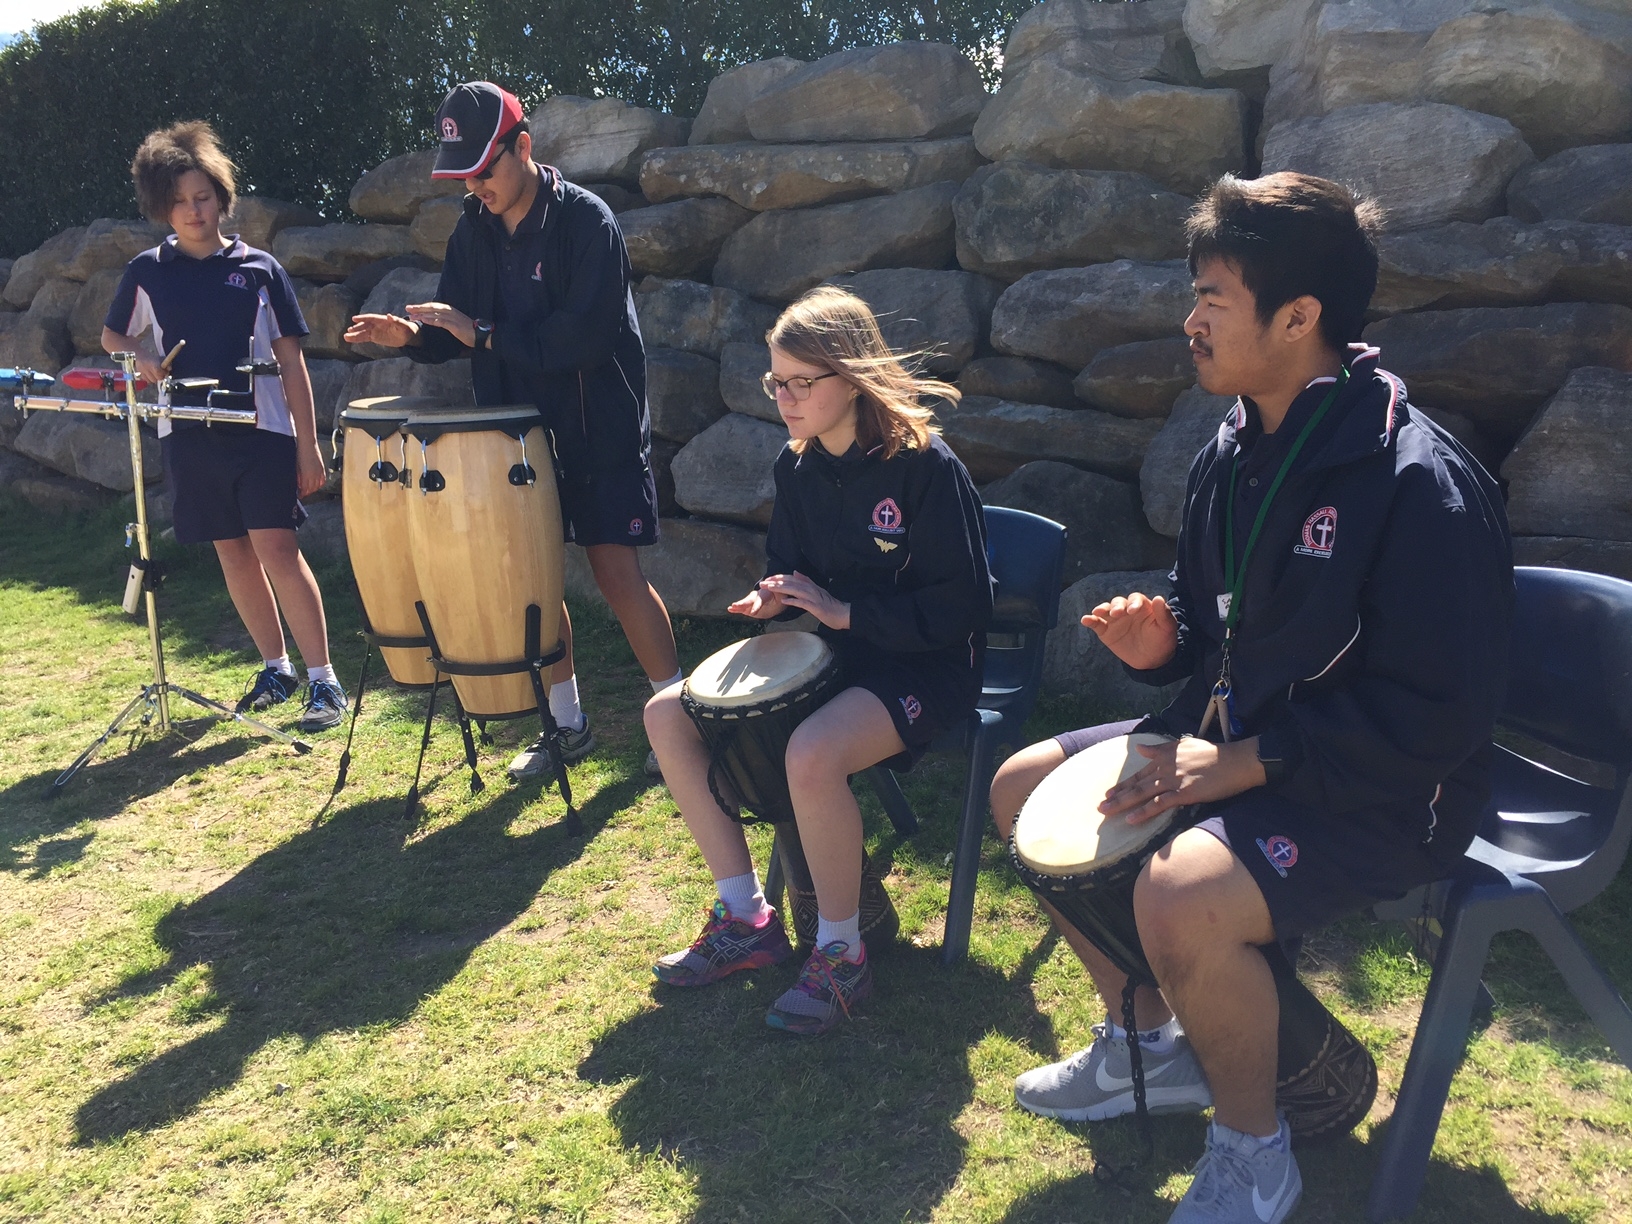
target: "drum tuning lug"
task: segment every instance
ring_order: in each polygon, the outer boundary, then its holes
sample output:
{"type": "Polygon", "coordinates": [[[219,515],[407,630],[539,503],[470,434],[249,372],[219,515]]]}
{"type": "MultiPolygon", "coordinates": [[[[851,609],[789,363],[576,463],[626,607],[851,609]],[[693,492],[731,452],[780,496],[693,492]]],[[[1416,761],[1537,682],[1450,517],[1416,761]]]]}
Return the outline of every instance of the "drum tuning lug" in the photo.
{"type": "Polygon", "coordinates": [[[511,467],[508,474],[509,483],[514,486],[531,486],[536,482],[537,476],[536,470],[529,464],[524,461],[516,464],[511,467]]]}
{"type": "Polygon", "coordinates": [[[396,466],[389,461],[382,461],[377,462],[370,467],[368,475],[369,479],[379,485],[398,482],[400,474],[396,466]]]}
{"type": "Polygon", "coordinates": [[[439,471],[432,469],[427,469],[420,474],[419,485],[422,493],[437,492],[442,491],[446,486],[445,479],[439,471]]]}

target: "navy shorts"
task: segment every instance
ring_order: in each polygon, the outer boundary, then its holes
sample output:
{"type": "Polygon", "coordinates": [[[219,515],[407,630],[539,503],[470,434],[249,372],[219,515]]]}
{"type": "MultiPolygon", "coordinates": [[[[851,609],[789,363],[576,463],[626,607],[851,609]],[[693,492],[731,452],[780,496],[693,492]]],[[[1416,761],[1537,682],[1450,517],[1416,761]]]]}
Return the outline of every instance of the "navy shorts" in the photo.
{"type": "Polygon", "coordinates": [[[190,544],[243,538],[249,530],[298,528],[308,517],[298,497],[294,437],[242,425],[216,424],[208,427],[179,423],[161,442],[167,482],[172,495],[175,536],[179,543],[190,544]]]}
{"type": "Polygon", "coordinates": [[[879,763],[898,771],[908,770],[926,753],[937,736],[969,719],[980,696],[984,641],[982,633],[971,648],[919,653],[887,652],[855,639],[828,639],[838,653],[846,687],[860,688],[874,694],[886,708],[906,750],[879,763]]]}
{"type": "MultiPolygon", "coordinates": [[[[1204,808],[1202,826],[1227,844],[1255,881],[1267,904],[1278,941],[1293,939],[1382,901],[1398,899],[1413,888],[1444,876],[1444,870],[1417,835],[1401,831],[1387,822],[1332,819],[1260,787],[1204,808]]],[[[1077,730],[1055,737],[1068,757],[1102,740],[1133,732],[1141,724],[1132,720],[1077,730]]],[[[1166,729],[1154,724],[1146,729],[1167,735],[1166,729]]]]}
{"type": "Polygon", "coordinates": [[[658,538],[657,490],[654,477],[648,465],[582,475],[567,475],[560,478],[559,487],[566,541],[585,546],[612,544],[640,547],[655,544],[658,538]]]}

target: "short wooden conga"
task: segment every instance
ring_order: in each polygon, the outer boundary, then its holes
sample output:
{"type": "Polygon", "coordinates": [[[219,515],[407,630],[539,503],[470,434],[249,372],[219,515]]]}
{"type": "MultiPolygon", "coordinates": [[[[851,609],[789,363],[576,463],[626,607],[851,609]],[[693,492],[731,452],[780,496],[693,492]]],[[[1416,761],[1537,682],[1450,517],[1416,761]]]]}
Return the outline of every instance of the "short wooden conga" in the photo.
{"type": "Polygon", "coordinates": [[[352,401],[339,417],[335,431],[342,458],[342,506],[347,543],[356,585],[371,632],[380,640],[399,644],[380,646],[390,676],[401,686],[422,687],[431,685],[436,676],[414,604],[421,596],[410,547],[407,508],[410,495],[405,439],[400,431],[410,411],[437,407],[434,400],[405,397],[378,397],[352,401]]]}
{"type": "Polygon", "coordinates": [[[564,579],[563,525],[552,460],[539,413],[532,406],[417,409],[405,421],[409,462],[417,473],[407,498],[407,515],[413,564],[440,658],[453,665],[452,682],[466,713],[479,720],[518,718],[538,711],[527,668],[529,606],[537,608],[536,648],[547,652],[557,644],[564,579]],[[456,669],[465,667],[511,669],[494,674],[468,674],[456,669]]]}

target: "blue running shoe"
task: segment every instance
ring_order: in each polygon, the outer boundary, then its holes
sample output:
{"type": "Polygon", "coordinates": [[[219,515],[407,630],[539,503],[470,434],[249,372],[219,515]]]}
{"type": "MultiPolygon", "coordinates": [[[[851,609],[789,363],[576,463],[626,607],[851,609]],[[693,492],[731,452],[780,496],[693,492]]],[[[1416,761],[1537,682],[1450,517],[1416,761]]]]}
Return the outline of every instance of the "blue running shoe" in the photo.
{"type": "Polygon", "coordinates": [[[338,684],[323,680],[312,680],[308,686],[307,701],[298,724],[300,731],[313,732],[330,729],[340,724],[344,719],[347,707],[347,698],[338,684]]]}
{"type": "Polygon", "coordinates": [[[813,1035],[824,1033],[844,1019],[850,1018],[855,1006],[870,996],[873,982],[870,960],[853,963],[843,958],[848,946],[844,943],[834,942],[812,951],[793,987],[778,998],[766,1015],[766,1022],[771,1027],[798,1034],[813,1035]]]}
{"type": "Polygon", "coordinates": [[[236,705],[236,712],[241,713],[260,712],[282,703],[295,695],[299,688],[299,683],[293,674],[282,672],[270,666],[258,673],[236,705]]]}
{"type": "Polygon", "coordinates": [[[764,925],[757,928],[729,917],[722,901],[716,901],[703,930],[687,949],[664,956],[652,968],[659,981],[676,986],[700,986],[709,984],[737,971],[759,968],[777,964],[791,956],[793,951],[780,918],[774,913],[764,925]]]}

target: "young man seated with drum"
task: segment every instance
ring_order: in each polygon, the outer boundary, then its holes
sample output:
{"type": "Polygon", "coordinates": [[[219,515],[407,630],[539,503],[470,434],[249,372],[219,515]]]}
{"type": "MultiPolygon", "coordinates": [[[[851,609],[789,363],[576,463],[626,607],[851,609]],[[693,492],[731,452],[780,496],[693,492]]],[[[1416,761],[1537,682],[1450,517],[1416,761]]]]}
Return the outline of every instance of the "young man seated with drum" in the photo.
{"type": "MultiPolygon", "coordinates": [[[[1241,397],[1191,466],[1171,593],[1136,592],[1097,606],[1082,620],[1139,680],[1155,685],[1187,681],[1170,706],[1138,727],[1171,740],[1137,750],[1149,763],[1083,805],[1083,820],[1141,822],[1178,809],[1180,831],[1140,870],[1131,900],[1143,949],[1162,990],[1141,989],[1134,1001],[1146,1079],[1167,1110],[1214,1108],[1205,1153],[1173,1220],[1272,1224],[1296,1205],[1302,1185],[1276,1101],[1278,998],[1263,948],[1442,876],[1470,844],[1488,788],[1489,737],[1504,688],[1513,587],[1510,542],[1499,490],[1474,459],[1406,401],[1405,388],[1358,339],[1376,279],[1378,210],[1333,182],[1285,172],[1246,182],[1227,175],[1194,210],[1187,228],[1197,304],[1184,324],[1202,388],[1241,397]]],[[[1018,1077],[1015,1098],[1028,1111],[1082,1121],[1133,1112],[1126,1033],[1112,1019],[1084,1052],[1018,1077]]],[[[1027,748],[1004,763],[991,789],[994,818],[1005,837],[1037,784],[1076,752],[1135,728],[1132,721],[1075,731],[1027,748]]],[[[1084,934],[1053,915],[1108,1005],[1120,1000],[1127,978],[1084,934]]]]}
{"type": "MultiPolygon", "coordinates": [[[[135,351],[140,374],[155,385],[167,377],[214,379],[222,390],[252,393],[256,425],[160,420],[159,430],[178,543],[213,542],[233,603],[264,661],[237,709],[259,712],[293,697],[300,688],[286,650],[282,620],[286,618],[308,672],[307,697],[299,728],[310,733],[339,725],[348,703],[330,661],[324,609],[318,583],[299,550],[295,531],[307,516],[298,498],[323,489],[328,475],[317,442],[312,392],[300,342],[308,332],[287,273],[272,256],[221,232],[220,224],[235,201],[235,170],[208,124],[193,120],[150,133],[141,143],[131,168],[141,210],[150,220],[171,225],[175,234],[130,261],[108,312],[101,339],[106,352],[135,351]],[[249,376],[236,369],[250,360],[277,363],[278,376],[249,376]],[[167,368],[164,355],[183,343],[167,368]]],[[[207,391],[173,391],[171,402],[204,404],[207,391]]]]}
{"type": "MultiPolygon", "coordinates": [[[[531,159],[531,136],[518,98],[489,81],[459,84],[447,95],[435,121],[440,147],[432,178],[462,181],[469,194],[448,245],[436,301],[408,305],[407,316],[356,315],[344,339],[403,348],[414,361],[434,363],[469,357],[475,401],[483,407],[529,403],[540,409],[553,440],[567,540],[583,547],[596,581],[655,691],[681,681],[672,629],[665,605],[642,573],[638,550],[658,541],[657,493],[651,466],[644,351],[632,296],[630,263],[618,224],[605,202],[531,159]]],[[[563,604],[561,622],[566,657],[553,668],[548,696],[562,759],[569,764],[589,755],[596,743],[579,699],[568,612],[563,604]]],[[[544,776],[551,766],[543,736],[513,760],[509,773],[516,779],[544,776]]],[[[655,757],[648,757],[647,773],[657,774],[655,757]]]]}
{"type": "MultiPolygon", "coordinates": [[[[924,398],[958,399],[956,388],[918,376],[886,345],[870,308],[850,292],[823,286],[786,309],[768,335],[771,369],[763,379],[791,435],[775,466],[776,499],[767,541],[767,576],[728,610],[759,621],[811,613],[842,670],[835,694],[794,728],[785,752],[786,780],[820,911],[813,949],[794,986],[777,999],[766,1016],[770,1026],[798,1033],[821,1033],[844,1019],[872,990],[871,964],[860,931],[862,822],[847,779],[877,762],[904,769],[920,756],[939,732],[969,717],[978,698],[992,597],[982,508],[965,468],[937,434],[924,398]]],[[[779,963],[792,953],[781,919],[767,903],[740,824],[728,815],[709,784],[710,754],[676,687],[652,698],[644,719],[672,794],[715,879],[718,898],[700,935],[689,948],[661,958],[653,970],[661,981],[677,986],[705,986],[735,971],[779,963]]]]}

